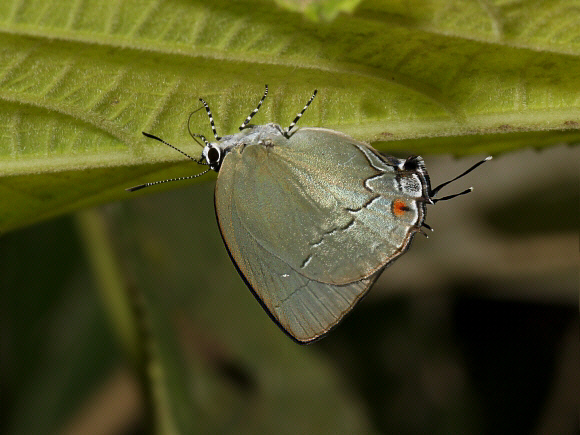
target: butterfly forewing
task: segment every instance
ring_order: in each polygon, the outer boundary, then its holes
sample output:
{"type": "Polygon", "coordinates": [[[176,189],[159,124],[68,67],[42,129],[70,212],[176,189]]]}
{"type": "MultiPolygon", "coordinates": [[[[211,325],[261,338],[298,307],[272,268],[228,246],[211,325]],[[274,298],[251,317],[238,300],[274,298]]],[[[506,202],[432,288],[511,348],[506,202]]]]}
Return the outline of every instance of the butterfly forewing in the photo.
{"type": "Polygon", "coordinates": [[[282,136],[275,138],[270,146],[255,145],[234,149],[224,160],[217,187],[228,184],[233,189],[232,198],[248,236],[253,238],[266,250],[306,277],[317,281],[342,285],[366,278],[381,269],[404,249],[423,216],[422,207],[416,203],[417,198],[399,190],[400,181],[394,167],[381,160],[370,148],[339,133],[321,129],[300,129],[288,139],[282,136]],[[401,216],[393,215],[393,202],[403,200],[409,209],[401,216]],[[228,174],[227,182],[222,178],[224,173],[228,174]]]}

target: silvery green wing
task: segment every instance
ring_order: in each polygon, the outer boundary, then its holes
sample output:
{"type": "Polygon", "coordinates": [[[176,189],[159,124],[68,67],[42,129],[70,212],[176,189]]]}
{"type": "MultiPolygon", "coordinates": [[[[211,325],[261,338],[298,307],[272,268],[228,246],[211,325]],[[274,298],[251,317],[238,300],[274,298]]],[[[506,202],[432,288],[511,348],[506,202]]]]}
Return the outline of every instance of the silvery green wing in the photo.
{"type": "Polygon", "coordinates": [[[267,250],[310,279],[333,284],[346,284],[372,275],[404,250],[424,219],[424,193],[422,183],[416,171],[403,169],[404,160],[393,159],[401,168],[388,161],[369,146],[338,132],[317,128],[298,129],[288,140],[282,135],[269,135],[259,146],[255,141],[250,145],[237,147],[228,154],[224,160],[218,181],[218,188],[228,186],[234,190],[235,213],[239,214],[249,235],[255,239],[267,250]]]}
{"type": "Polygon", "coordinates": [[[415,171],[403,169],[403,160],[388,161],[370,147],[338,132],[314,128],[299,129],[288,139],[281,135],[269,135],[262,140],[234,148],[225,157],[217,180],[215,203],[219,226],[229,252],[241,273],[267,310],[288,333],[299,341],[308,342],[325,334],[357,303],[387,264],[403,253],[424,219],[423,187],[415,171]]]}
{"type": "Polygon", "coordinates": [[[328,333],[363,296],[378,277],[380,273],[353,283],[340,286],[311,280],[297,272],[277,257],[264,249],[257,241],[248,235],[238,214],[234,213],[231,220],[223,218],[219,220],[224,240],[230,256],[253,293],[273,319],[289,336],[301,343],[307,343],[315,340],[328,333]]]}

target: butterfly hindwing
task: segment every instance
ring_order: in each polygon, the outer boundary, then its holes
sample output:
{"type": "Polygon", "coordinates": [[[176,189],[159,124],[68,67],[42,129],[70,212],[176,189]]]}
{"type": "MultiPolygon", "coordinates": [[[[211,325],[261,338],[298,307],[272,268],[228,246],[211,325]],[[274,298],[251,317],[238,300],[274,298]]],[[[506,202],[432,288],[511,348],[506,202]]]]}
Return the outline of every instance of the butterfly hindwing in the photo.
{"type": "Polygon", "coordinates": [[[299,341],[308,342],[325,334],[360,300],[387,264],[403,252],[413,235],[417,222],[424,217],[423,205],[414,202],[415,198],[395,190],[396,185],[401,182],[394,167],[365,145],[336,132],[320,129],[300,129],[288,139],[281,135],[266,145],[240,146],[229,153],[224,160],[216,186],[215,206],[222,237],[238,269],[257,297],[282,328],[299,341]],[[393,201],[402,200],[410,204],[407,216],[393,216],[393,201]]]}

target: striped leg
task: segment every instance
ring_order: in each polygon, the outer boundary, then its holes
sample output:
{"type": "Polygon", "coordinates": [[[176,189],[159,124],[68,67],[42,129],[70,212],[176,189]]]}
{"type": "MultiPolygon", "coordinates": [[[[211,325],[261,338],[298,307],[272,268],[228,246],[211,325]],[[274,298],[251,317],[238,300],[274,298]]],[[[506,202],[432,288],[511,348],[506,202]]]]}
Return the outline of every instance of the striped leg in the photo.
{"type": "Polygon", "coordinates": [[[221,136],[220,138],[217,134],[212,114],[208,104],[202,99],[200,97],[200,101],[204,106],[208,115],[213,133],[216,140],[219,141],[221,140],[221,136]]]}
{"type": "Polygon", "coordinates": [[[296,117],[292,122],[289,127],[285,130],[284,135],[289,138],[289,133],[299,120],[304,113],[315,97],[317,93],[317,90],[315,90],[312,96],[308,102],[306,104],[302,110],[296,117]]]}
{"type": "Polygon", "coordinates": [[[196,133],[191,133],[190,131],[190,134],[195,141],[199,144],[199,140],[198,142],[195,138],[197,137],[201,138],[205,145],[205,146],[209,146],[211,144],[207,140],[204,135],[196,133]]]}
{"type": "Polygon", "coordinates": [[[265,91],[262,97],[257,106],[253,111],[246,119],[239,128],[240,131],[244,129],[248,124],[253,117],[255,115],[256,115],[260,108],[268,93],[268,85],[265,85],[265,91]]]}

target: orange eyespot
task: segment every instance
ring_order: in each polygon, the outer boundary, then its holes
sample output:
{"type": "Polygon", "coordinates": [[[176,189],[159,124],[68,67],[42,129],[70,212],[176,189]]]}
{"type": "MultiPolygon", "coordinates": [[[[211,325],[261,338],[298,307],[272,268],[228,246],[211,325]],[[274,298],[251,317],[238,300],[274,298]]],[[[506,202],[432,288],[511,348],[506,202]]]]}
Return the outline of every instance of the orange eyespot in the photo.
{"type": "Polygon", "coordinates": [[[404,215],[406,211],[409,211],[410,209],[406,203],[402,200],[400,199],[396,199],[393,203],[393,212],[395,216],[400,217],[404,215]]]}

